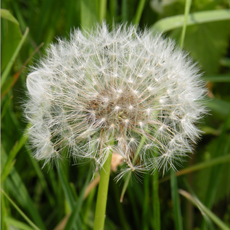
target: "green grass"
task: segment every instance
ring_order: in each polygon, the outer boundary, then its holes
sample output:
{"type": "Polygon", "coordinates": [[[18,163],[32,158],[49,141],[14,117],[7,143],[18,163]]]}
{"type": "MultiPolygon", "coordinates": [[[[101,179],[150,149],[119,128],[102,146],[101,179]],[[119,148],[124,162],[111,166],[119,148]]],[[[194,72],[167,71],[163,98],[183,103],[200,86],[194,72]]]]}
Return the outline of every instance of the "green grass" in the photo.
{"type": "Polygon", "coordinates": [[[204,102],[209,109],[209,113],[198,126],[205,131],[194,150],[194,154],[178,168],[179,172],[171,174],[171,186],[169,181],[170,171],[162,178],[162,172],[152,175],[144,175],[140,178],[129,174],[127,180],[115,183],[116,172],[111,174],[108,196],[105,225],[105,229],[189,229],[211,229],[210,225],[217,229],[226,229],[230,228],[230,190],[230,165],[229,161],[230,151],[230,67],[229,63],[230,57],[229,45],[230,33],[230,15],[229,4],[227,0],[214,1],[191,1],[191,6],[189,11],[189,4],[185,6],[185,1],[175,1],[167,5],[153,5],[150,0],[71,0],[67,1],[53,0],[34,0],[26,1],[6,0],[1,3],[2,12],[1,17],[2,64],[1,68],[2,110],[1,182],[2,187],[1,202],[1,228],[8,230],[14,227],[18,229],[55,229],[58,225],[65,229],[81,229],[88,230],[93,229],[97,190],[94,188],[84,200],[84,191],[93,175],[89,163],[82,165],[75,165],[72,159],[63,158],[59,163],[59,167],[53,162],[43,167],[43,162],[37,162],[32,156],[30,146],[27,140],[26,131],[27,125],[23,116],[23,103],[26,99],[26,78],[29,71],[29,67],[45,54],[45,48],[59,36],[68,38],[71,30],[78,28],[88,30],[105,20],[111,29],[116,24],[122,23],[135,24],[141,31],[146,27],[162,33],[166,37],[171,37],[176,40],[178,47],[183,45],[184,49],[197,61],[209,90],[207,97],[204,102]],[[122,194],[123,203],[119,203],[122,194]]]}

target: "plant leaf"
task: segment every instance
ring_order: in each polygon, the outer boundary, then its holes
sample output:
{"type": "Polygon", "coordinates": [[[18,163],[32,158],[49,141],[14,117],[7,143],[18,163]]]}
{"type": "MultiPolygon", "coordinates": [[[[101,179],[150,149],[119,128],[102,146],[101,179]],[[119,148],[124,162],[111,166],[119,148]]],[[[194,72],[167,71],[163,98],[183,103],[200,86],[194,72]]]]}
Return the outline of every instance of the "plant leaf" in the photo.
{"type": "Polygon", "coordinates": [[[9,11],[5,9],[1,9],[1,18],[8,20],[18,25],[20,24],[18,22],[14,17],[9,11]]]}
{"type": "Polygon", "coordinates": [[[210,109],[212,113],[216,113],[226,118],[230,112],[230,102],[223,100],[215,98],[211,98],[213,99],[207,99],[205,102],[206,106],[210,109]]]}
{"type": "MultiPolygon", "coordinates": [[[[228,46],[228,40],[230,33],[230,23],[227,21],[221,21],[219,22],[214,22],[202,24],[199,24],[187,27],[186,36],[184,42],[184,49],[188,51],[192,57],[196,60],[207,75],[216,74],[220,66],[220,59],[225,53],[228,46]]],[[[179,42],[181,31],[181,29],[177,29],[171,33],[172,38],[177,40],[179,42]]]]}
{"type": "Polygon", "coordinates": [[[228,74],[224,75],[209,75],[202,77],[203,80],[213,82],[230,82],[230,75],[228,74]]]}
{"type": "MultiPolygon", "coordinates": [[[[230,20],[230,10],[226,9],[222,10],[219,10],[203,11],[189,14],[188,18],[187,25],[191,25],[204,23],[208,22],[226,20],[230,20]]],[[[167,17],[169,18],[164,18],[156,22],[152,27],[152,29],[159,31],[164,32],[181,27],[183,26],[184,20],[184,15],[176,15],[178,16],[167,17]]]]}
{"type": "Polygon", "coordinates": [[[36,228],[32,228],[26,224],[13,218],[9,217],[4,217],[4,222],[5,222],[11,225],[12,226],[19,228],[17,229],[28,230],[33,230],[36,228]]]}

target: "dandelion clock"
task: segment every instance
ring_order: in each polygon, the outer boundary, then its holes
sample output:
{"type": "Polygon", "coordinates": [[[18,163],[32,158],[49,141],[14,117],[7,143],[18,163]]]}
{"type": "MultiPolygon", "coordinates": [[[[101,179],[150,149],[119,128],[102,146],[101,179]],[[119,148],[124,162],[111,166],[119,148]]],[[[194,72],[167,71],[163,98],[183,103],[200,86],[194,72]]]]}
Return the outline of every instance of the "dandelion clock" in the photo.
{"type": "MultiPolygon", "coordinates": [[[[27,84],[29,99],[26,105],[25,113],[31,125],[28,131],[31,144],[34,148],[34,157],[39,160],[45,160],[45,163],[54,158],[61,158],[63,150],[67,150],[69,156],[75,158],[77,162],[92,160],[101,173],[109,175],[111,158],[114,153],[118,154],[122,160],[121,171],[117,178],[120,179],[126,172],[152,172],[159,170],[165,171],[181,162],[187,154],[192,152],[192,146],[199,136],[199,130],[195,125],[203,115],[205,110],[200,101],[206,92],[200,79],[199,70],[186,54],[176,48],[173,41],[164,39],[159,35],[154,35],[149,31],[138,32],[134,26],[121,26],[109,32],[108,27],[104,24],[91,32],[83,33],[79,30],[75,30],[70,36],[70,41],[59,40],[58,44],[51,45],[45,58],[40,61],[27,78],[27,84]]],[[[95,227],[95,229],[103,229],[103,227],[95,227]]],[[[102,181],[104,176],[100,175],[102,181]]]]}

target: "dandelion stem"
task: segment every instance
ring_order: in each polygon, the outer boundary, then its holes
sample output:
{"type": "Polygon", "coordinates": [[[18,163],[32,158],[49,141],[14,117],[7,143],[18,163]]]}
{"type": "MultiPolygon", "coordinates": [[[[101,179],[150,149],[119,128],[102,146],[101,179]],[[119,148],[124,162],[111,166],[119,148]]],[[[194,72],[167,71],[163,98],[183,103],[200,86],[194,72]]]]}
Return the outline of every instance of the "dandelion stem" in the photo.
{"type": "Polygon", "coordinates": [[[103,230],[104,226],[105,216],[106,207],[108,190],[109,181],[110,175],[111,161],[112,157],[112,153],[110,153],[101,170],[100,180],[99,185],[97,199],[95,216],[94,229],[95,230],[103,230]]]}

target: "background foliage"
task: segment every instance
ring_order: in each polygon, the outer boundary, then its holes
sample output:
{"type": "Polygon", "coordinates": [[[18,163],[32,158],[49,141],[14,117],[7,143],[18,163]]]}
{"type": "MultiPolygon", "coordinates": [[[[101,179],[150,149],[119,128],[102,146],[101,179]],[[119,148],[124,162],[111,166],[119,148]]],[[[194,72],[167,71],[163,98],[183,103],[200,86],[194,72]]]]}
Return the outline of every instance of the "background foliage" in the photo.
{"type": "MultiPolygon", "coordinates": [[[[91,177],[89,164],[76,166],[71,159],[63,158],[58,167],[54,164],[42,167],[43,163],[35,161],[31,156],[31,150],[25,134],[26,124],[23,115],[22,105],[26,98],[26,89],[25,84],[30,65],[45,54],[45,49],[51,42],[55,42],[57,37],[68,38],[70,31],[75,28],[91,29],[96,22],[106,21],[111,28],[116,24],[121,23],[136,24],[140,29],[149,28],[162,32],[165,37],[171,37],[177,41],[179,46],[184,19],[185,0],[179,0],[72,0],[64,1],[58,0],[2,0],[1,5],[1,27],[1,38],[2,56],[1,67],[2,79],[1,83],[2,121],[1,170],[2,191],[1,196],[1,229],[57,229],[92,229],[93,223],[96,198],[96,186],[92,189],[88,196],[84,199],[84,190],[87,186],[91,177]]],[[[202,138],[197,145],[195,154],[191,156],[178,173],[177,181],[180,194],[178,202],[181,210],[183,229],[230,229],[230,223],[230,75],[230,50],[229,46],[230,36],[230,2],[226,0],[193,0],[188,18],[184,45],[184,49],[198,62],[209,90],[206,101],[209,113],[199,126],[204,132],[202,138]],[[205,205],[209,210],[205,210],[199,201],[205,205]]],[[[153,209],[154,205],[153,186],[153,175],[145,175],[141,178],[133,176],[127,190],[122,203],[119,202],[122,188],[122,182],[117,184],[112,180],[117,174],[112,172],[109,193],[105,229],[154,229],[153,209]]],[[[161,229],[172,229],[178,218],[174,213],[169,181],[167,175],[163,178],[160,172],[159,194],[161,215],[161,229]]]]}

